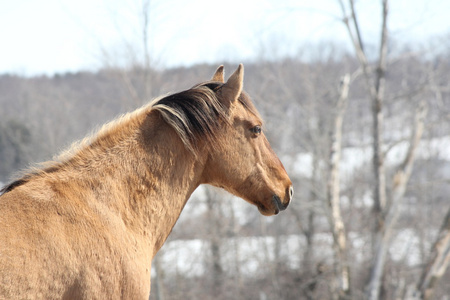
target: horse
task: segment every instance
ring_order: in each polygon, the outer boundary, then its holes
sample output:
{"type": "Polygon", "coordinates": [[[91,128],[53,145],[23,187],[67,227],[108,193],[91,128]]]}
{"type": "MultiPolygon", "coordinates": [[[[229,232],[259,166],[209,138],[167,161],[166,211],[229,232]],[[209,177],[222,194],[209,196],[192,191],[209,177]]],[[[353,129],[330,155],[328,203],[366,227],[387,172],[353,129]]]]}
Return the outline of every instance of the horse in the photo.
{"type": "Polygon", "coordinates": [[[151,265],[152,259],[166,240],[191,194],[200,184],[208,184],[221,188],[255,205],[264,216],[275,215],[286,209],[293,196],[293,186],[282,164],[272,149],[262,129],[263,121],[247,93],[243,91],[244,68],[242,63],[225,83],[223,65],[217,69],[211,80],[196,85],[190,89],[158,98],[140,108],[105,125],[96,133],[76,143],[54,160],[28,170],[2,189],[0,199],[0,299],[147,299],[150,293],[151,265]]]}

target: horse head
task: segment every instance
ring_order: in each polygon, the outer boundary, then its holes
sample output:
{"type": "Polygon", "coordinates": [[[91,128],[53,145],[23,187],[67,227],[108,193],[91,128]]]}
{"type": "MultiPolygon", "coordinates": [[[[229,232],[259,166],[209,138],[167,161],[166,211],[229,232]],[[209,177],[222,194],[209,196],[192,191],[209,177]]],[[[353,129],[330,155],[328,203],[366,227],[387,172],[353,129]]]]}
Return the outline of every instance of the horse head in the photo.
{"type": "Polygon", "coordinates": [[[213,88],[217,98],[226,111],[227,117],[227,123],[221,129],[220,140],[217,147],[210,147],[203,177],[204,183],[220,187],[243,199],[257,206],[262,215],[274,215],[287,208],[293,196],[293,190],[292,183],[279,159],[271,147],[263,131],[263,121],[248,95],[243,90],[243,81],[244,69],[242,63],[226,82],[224,82],[223,66],[219,67],[209,83],[205,83],[213,88]]]}

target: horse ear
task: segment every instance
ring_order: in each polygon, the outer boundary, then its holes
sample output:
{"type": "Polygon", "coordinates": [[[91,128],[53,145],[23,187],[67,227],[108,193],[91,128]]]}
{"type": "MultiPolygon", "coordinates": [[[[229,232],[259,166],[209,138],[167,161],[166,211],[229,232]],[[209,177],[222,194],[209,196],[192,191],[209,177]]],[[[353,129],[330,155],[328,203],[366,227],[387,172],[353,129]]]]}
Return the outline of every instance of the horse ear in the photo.
{"type": "Polygon", "coordinates": [[[232,103],[237,100],[242,91],[243,86],[243,82],[244,70],[243,64],[240,64],[236,71],[232,74],[228,80],[222,87],[222,94],[223,100],[228,101],[232,103]]]}
{"type": "Polygon", "coordinates": [[[211,81],[216,81],[224,83],[224,66],[222,65],[220,66],[219,66],[212,78],[211,81]]]}

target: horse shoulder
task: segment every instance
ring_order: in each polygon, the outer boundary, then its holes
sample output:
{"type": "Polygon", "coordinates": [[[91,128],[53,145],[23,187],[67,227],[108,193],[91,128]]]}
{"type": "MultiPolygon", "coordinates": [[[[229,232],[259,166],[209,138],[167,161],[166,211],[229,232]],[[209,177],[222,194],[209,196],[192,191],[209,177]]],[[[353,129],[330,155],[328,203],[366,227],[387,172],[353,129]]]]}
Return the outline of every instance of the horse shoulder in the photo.
{"type": "Polygon", "coordinates": [[[37,180],[40,182],[30,182],[2,195],[0,199],[0,278],[0,297],[13,298],[28,297],[22,293],[27,291],[45,298],[58,298],[63,294],[70,298],[86,295],[97,295],[101,298],[119,298],[125,295],[131,295],[133,299],[146,298],[149,292],[150,265],[149,258],[142,259],[143,249],[138,241],[130,242],[133,238],[128,236],[120,222],[105,209],[87,205],[84,200],[75,197],[76,189],[57,184],[53,187],[47,183],[37,180]]]}

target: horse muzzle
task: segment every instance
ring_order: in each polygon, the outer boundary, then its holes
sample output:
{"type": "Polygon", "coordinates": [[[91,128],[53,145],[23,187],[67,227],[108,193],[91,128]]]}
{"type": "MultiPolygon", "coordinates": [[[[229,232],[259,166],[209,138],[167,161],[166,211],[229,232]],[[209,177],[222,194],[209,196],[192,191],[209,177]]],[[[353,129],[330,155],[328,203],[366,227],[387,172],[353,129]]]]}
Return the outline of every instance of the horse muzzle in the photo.
{"type": "Polygon", "coordinates": [[[286,200],[284,204],[278,195],[273,195],[273,201],[275,208],[275,214],[277,214],[281,211],[283,211],[287,208],[289,204],[292,199],[294,191],[292,186],[291,186],[287,189],[286,194],[286,200]]]}

